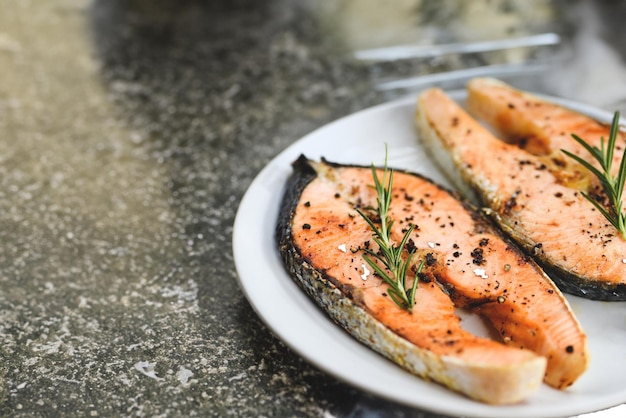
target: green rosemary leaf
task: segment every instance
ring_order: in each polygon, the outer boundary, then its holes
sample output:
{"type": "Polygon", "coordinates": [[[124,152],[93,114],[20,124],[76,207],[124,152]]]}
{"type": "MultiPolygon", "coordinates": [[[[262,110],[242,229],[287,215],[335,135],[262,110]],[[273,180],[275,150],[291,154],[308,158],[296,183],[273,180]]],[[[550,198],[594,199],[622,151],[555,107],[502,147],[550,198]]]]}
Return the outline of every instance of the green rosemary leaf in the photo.
{"type": "MultiPolygon", "coordinates": [[[[415,303],[415,299],[416,287],[417,289],[419,275],[422,271],[425,264],[425,261],[426,260],[422,259],[415,273],[414,280],[410,294],[411,298],[411,299],[410,303],[413,307],[415,303]]],[[[412,255],[414,253],[411,253],[411,257],[412,255]]],[[[408,260],[407,263],[408,265],[408,260]]]]}
{"type": "MultiPolygon", "coordinates": [[[[625,184],[626,184],[626,146],[620,162],[616,187],[619,191],[623,192],[625,184]]],[[[620,202],[621,200],[621,192],[620,194],[620,202]]]]}
{"type": "Polygon", "coordinates": [[[605,208],[597,201],[586,193],[582,192],[583,196],[599,210],[604,217],[615,227],[617,228],[619,227],[619,223],[606,208],[605,208]]]}
{"type": "Polygon", "coordinates": [[[575,160],[580,164],[590,171],[597,177],[602,181],[603,176],[604,178],[604,173],[603,173],[596,168],[587,161],[577,155],[570,152],[566,150],[562,149],[563,154],[564,153],[571,158],[575,160]]]}
{"type": "MultiPolygon", "coordinates": [[[[606,159],[607,167],[606,169],[607,173],[610,173],[611,166],[612,166],[616,140],[619,129],[619,113],[615,112],[611,127],[609,136],[608,147],[606,151],[606,159]]],[[[604,143],[604,141],[601,142],[604,143]]]]}

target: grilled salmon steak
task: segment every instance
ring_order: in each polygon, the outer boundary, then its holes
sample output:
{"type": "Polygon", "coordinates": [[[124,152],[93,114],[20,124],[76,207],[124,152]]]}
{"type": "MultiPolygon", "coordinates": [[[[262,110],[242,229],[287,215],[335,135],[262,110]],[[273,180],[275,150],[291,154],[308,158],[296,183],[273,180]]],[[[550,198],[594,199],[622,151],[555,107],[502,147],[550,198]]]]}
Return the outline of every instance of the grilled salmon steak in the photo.
{"type": "MultiPolygon", "coordinates": [[[[468,85],[468,110],[492,126],[502,138],[497,137],[439,89],[426,90],[419,96],[416,124],[426,148],[463,194],[474,198],[491,213],[493,218],[512,239],[539,262],[563,291],[590,299],[611,300],[626,300],[626,242],[619,233],[583,195],[583,191],[602,200],[603,192],[597,179],[592,177],[588,170],[560,151],[564,149],[591,161],[586,150],[571,137],[572,132],[599,148],[601,136],[608,140],[609,127],[583,115],[491,79],[474,79],[468,85]]],[[[618,138],[615,155],[617,161],[622,157],[624,138],[618,138]]]]}
{"type": "MultiPolygon", "coordinates": [[[[376,191],[372,189],[374,179],[370,168],[311,161],[302,155],[293,165],[293,172],[288,182],[281,207],[276,231],[279,250],[290,275],[328,315],[357,339],[416,375],[435,381],[474,399],[493,404],[515,403],[527,397],[540,386],[542,380],[555,388],[564,388],[572,384],[587,367],[586,338],[563,295],[537,264],[499,234],[485,217],[455,195],[419,175],[397,171],[393,174],[392,200],[389,215],[394,220],[390,237],[398,244],[410,226],[415,226],[408,243],[414,251],[413,262],[426,261],[419,277],[414,308],[410,311],[399,306],[388,296],[388,285],[373,273],[363,257],[365,250],[378,251],[372,237],[372,229],[356,211],[376,207],[376,191]],[[496,339],[475,336],[464,329],[456,308],[466,308],[481,315],[493,328],[496,339]]],[[[416,269],[408,269],[408,282],[414,281],[416,269]]]]}

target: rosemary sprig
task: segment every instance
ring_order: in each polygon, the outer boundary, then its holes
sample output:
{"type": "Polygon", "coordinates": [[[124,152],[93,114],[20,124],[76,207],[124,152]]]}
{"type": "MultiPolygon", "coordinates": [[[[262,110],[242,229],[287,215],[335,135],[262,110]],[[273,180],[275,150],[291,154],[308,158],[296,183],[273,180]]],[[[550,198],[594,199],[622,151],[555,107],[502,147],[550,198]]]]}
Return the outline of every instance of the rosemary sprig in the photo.
{"type": "Polygon", "coordinates": [[[603,215],[620,233],[622,238],[626,239],[626,215],[623,210],[622,203],[622,196],[626,179],[626,147],[622,156],[619,169],[617,176],[613,176],[611,172],[616,142],[619,130],[619,112],[615,112],[610,130],[608,144],[602,136],[600,148],[591,145],[575,134],[571,134],[573,138],[586,149],[601,166],[600,170],[587,161],[576,155],[566,150],[562,150],[566,155],[572,158],[582,165],[594,174],[600,182],[603,189],[609,200],[609,205],[608,209],[586,193],[582,192],[583,196],[593,204],[603,215]]]}
{"type": "Polygon", "coordinates": [[[376,221],[369,217],[359,209],[355,209],[371,228],[373,240],[379,246],[379,251],[375,252],[366,247],[363,257],[373,270],[389,286],[388,293],[391,298],[398,306],[411,312],[415,303],[415,298],[418,282],[418,274],[423,270],[424,260],[422,260],[416,271],[412,286],[407,289],[407,274],[415,249],[407,249],[408,255],[404,261],[402,255],[415,225],[410,225],[399,245],[395,246],[392,242],[390,236],[394,221],[389,216],[389,210],[391,203],[392,195],[393,172],[387,168],[387,153],[385,159],[383,178],[379,179],[375,165],[371,167],[374,180],[374,187],[377,193],[377,208],[368,208],[375,211],[380,223],[379,227],[376,221]],[[377,259],[386,269],[381,268],[376,261],[377,259]]]}

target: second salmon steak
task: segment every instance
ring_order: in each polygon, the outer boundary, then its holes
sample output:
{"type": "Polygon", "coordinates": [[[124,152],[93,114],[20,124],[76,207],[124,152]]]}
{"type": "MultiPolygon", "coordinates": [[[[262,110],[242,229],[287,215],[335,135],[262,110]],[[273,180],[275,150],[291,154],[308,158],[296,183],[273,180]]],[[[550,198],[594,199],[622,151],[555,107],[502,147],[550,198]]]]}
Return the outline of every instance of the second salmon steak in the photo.
{"type": "MultiPolygon", "coordinates": [[[[609,127],[589,117],[491,79],[475,79],[468,84],[468,112],[439,89],[430,89],[420,94],[416,119],[421,139],[433,157],[453,180],[457,189],[476,199],[508,235],[541,264],[563,291],[591,299],[626,301],[626,242],[604,216],[583,196],[582,192],[602,200],[602,192],[595,177],[581,165],[562,153],[563,148],[583,158],[591,158],[585,149],[572,138],[571,134],[576,134],[594,146],[600,147],[601,138],[609,138],[609,127]],[[479,121],[487,122],[499,135],[494,134],[479,121]]],[[[625,145],[624,138],[619,136],[614,157],[620,159],[625,145]]]]}

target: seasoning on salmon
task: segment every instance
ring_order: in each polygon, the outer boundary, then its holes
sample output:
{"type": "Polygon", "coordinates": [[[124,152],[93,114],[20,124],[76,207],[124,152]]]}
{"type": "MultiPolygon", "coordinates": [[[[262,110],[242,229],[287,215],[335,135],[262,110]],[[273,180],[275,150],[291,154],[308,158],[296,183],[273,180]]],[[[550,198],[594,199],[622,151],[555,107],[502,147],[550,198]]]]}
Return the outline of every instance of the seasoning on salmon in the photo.
{"type": "MultiPolygon", "coordinates": [[[[420,94],[417,116],[417,124],[422,140],[443,169],[450,174],[457,187],[489,209],[494,219],[506,233],[541,264],[563,291],[591,299],[610,300],[626,300],[626,244],[617,231],[591,203],[583,197],[581,190],[602,202],[606,198],[598,181],[586,169],[563,153],[561,148],[590,160],[586,150],[570,136],[573,132],[599,148],[601,137],[608,138],[610,128],[588,117],[491,79],[475,79],[468,84],[468,104],[470,111],[494,127],[504,139],[496,137],[440,90],[433,89],[420,94]]],[[[614,158],[619,159],[625,144],[622,137],[619,141],[614,158]]],[[[614,165],[616,171],[619,167],[618,160],[614,165]]]]}
{"type": "MultiPolygon", "coordinates": [[[[416,375],[432,380],[480,401],[495,404],[515,403],[531,395],[543,381],[557,388],[564,388],[572,384],[587,367],[586,338],[562,294],[540,268],[500,235],[483,216],[453,194],[418,175],[395,171],[390,216],[393,220],[392,239],[399,242],[410,225],[415,225],[408,244],[415,253],[414,263],[424,262],[412,311],[401,309],[387,294],[387,285],[368,269],[363,257],[365,247],[375,251],[371,228],[355,210],[376,206],[376,192],[372,190],[373,178],[370,168],[309,161],[302,155],[293,165],[294,171],[288,182],[281,208],[276,232],[280,253],[291,276],[328,315],[357,339],[416,375]],[[500,341],[475,336],[463,329],[455,308],[470,309],[482,316],[500,337],[500,341]]],[[[410,267],[407,274],[410,285],[416,272],[410,267]]]]}

